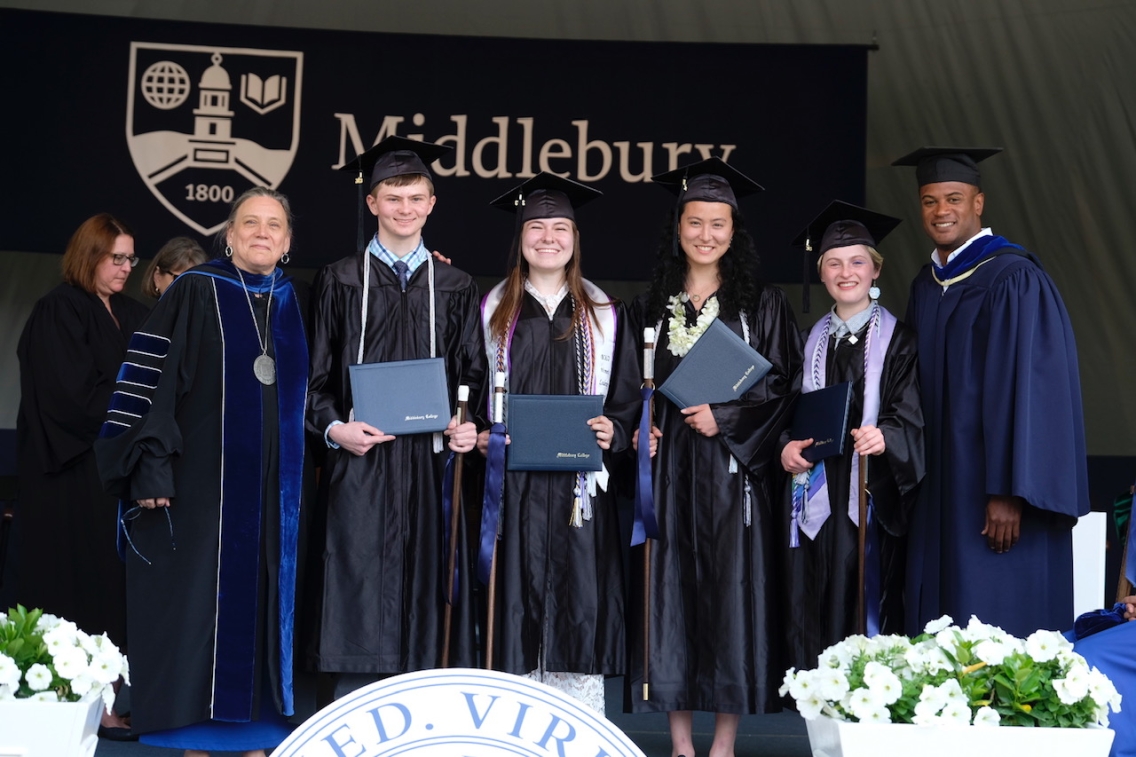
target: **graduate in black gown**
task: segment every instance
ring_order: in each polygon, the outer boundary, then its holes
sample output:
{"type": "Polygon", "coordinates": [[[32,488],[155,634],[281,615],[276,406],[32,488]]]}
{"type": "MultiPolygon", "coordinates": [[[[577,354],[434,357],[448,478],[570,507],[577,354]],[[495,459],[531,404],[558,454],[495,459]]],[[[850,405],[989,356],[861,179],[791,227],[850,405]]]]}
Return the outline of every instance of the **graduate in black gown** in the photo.
{"type": "Polygon", "coordinates": [[[217,259],[184,273],[170,287],[132,339],[96,450],[104,484],[124,501],[122,548],[126,560],[132,682],[132,725],[146,744],[185,749],[188,757],[219,749],[261,756],[292,730],[284,718],[293,714],[293,643],[307,357],[301,310],[289,278],[276,267],[291,245],[291,215],[284,195],[257,186],[236,198],[224,233],[227,259],[217,259]]]}
{"type": "MultiPolygon", "coordinates": [[[[675,221],[669,225],[649,292],[635,301],[633,324],[637,340],[645,327],[659,327],[654,368],[656,385],[662,384],[712,320],[713,314],[772,363],[772,370],[737,401],[679,409],[661,395],[654,397],[659,446],[652,471],[660,537],[651,548],[649,671],[649,696],[644,702],[641,618],[631,620],[630,691],[634,712],[667,711],[674,754],[693,755],[691,710],[718,712],[711,755],[731,754],[740,715],[780,709],[777,689],[784,671],[776,553],[782,536],[775,524],[783,475],[777,460],[780,435],[790,417],[801,382],[801,338],[784,292],[758,281],[756,252],[738,211],[737,196],[762,189],[719,159],[710,159],[652,179],[680,192],[675,221]]],[[[633,569],[632,613],[639,614],[644,600],[639,570],[633,569]]],[[[632,550],[631,566],[641,565],[642,553],[632,550]]]]}
{"type": "Polygon", "coordinates": [[[915,165],[925,231],[935,245],[931,262],[923,267],[912,284],[905,321],[917,331],[920,380],[926,430],[928,471],[910,528],[907,604],[908,632],[920,632],[926,622],[946,613],[963,623],[972,615],[1023,638],[1038,629],[1066,628],[1072,615],[1072,525],[1089,510],[1085,441],[1076,345],[1069,317],[1056,286],[1033,254],[982,227],[984,200],[977,162],[1001,149],[924,148],[896,161],[896,165],[915,165]],[[1022,591],[1023,580],[1040,591],[1022,591]]]}
{"type": "MultiPolygon", "coordinates": [[[[89,634],[105,633],[127,653],[124,569],[114,549],[116,499],[102,492],[93,449],[130,336],[144,322],[148,309],[122,292],[136,260],[133,234],[125,224],[104,212],[85,220],[69,241],[62,263],[64,281],[36,302],[18,342],[21,393],[17,424],[20,500],[20,602],[74,622],[89,634]]],[[[102,725],[124,735],[127,723],[114,714],[104,714],[102,725]]]]}
{"type": "MultiPolygon", "coordinates": [[[[505,472],[497,576],[494,669],[531,677],[568,693],[603,713],[604,705],[603,675],[623,674],[625,649],[622,563],[615,495],[608,477],[615,456],[628,447],[639,410],[639,371],[622,308],[581,274],[580,238],[574,210],[600,193],[573,181],[542,173],[496,200],[493,205],[517,213],[518,231],[511,250],[509,277],[491,290],[483,303],[482,318],[489,364],[505,375],[508,393],[534,395],[604,395],[604,414],[588,421],[603,452],[603,471],[586,473],[571,471],[511,471],[505,472]]],[[[489,431],[479,436],[479,448],[488,451],[489,431]]],[[[503,451],[490,465],[505,464],[503,451]]]]}
{"type": "Polygon", "coordinates": [[[806,341],[803,393],[845,382],[853,383],[843,452],[814,465],[801,456],[815,441],[810,438],[793,440],[788,431],[782,435],[781,464],[792,476],[781,505],[792,517],[784,538],[787,542],[785,573],[787,588],[787,651],[790,664],[799,669],[815,668],[819,653],[858,630],[859,525],[859,456],[866,455],[866,484],[871,495],[866,558],[867,635],[902,633],[907,523],[924,472],[923,423],[918,387],[915,333],[878,304],[879,290],[874,286],[884,262],[875,245],[900,222],[896,219],[836,200],[817,217],[794,243],[810,249],[818,242],[818,272],[835,305],[813,326],[806,341]]]}
{"type": "MultiPolygon", "coordinates": [[[[437,200],[427,164],[449,151],[446,147],[391,136],[349,164],[370,177],[367,204],[379,227],[361,255],[347,257],[320,270],[313,287],[311,381],[306,414],[307,429],[328,442],[317,512],[323,556],[312,569],[316,588],[315,631],[309,657],[318,671],[335,674],[330,696],[339,697],[386,675],[438,667],[442,661],[446,560],[442,486],[450,452],[470,452],[475,446],[485,363],[476,284],[468,274],[434,260],[423,243],[422,229],[437,200]],[[459,425],[454,418],[442,436],[428,433],[394,436],[354,418],[349,365],[441,357],[453,409],[459,385],[470,386],[472,419],[459,425]]],[[[468,567],[461,568],[454,614],[450,660],[457,665],[476,665],[473,604],[468,567]]],[[[464,527],[458,529],[460,564],[469,566],[464,527]]]]}

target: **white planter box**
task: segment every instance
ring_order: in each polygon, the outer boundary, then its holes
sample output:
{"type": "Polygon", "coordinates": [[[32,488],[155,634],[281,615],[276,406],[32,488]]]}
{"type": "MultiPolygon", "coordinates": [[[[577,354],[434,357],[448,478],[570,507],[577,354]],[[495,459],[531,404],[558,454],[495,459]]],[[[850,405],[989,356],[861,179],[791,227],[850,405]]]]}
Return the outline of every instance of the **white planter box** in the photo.
{"type": "Polygon", "coordinates": [[[50,703],[29,701],[25,699],[0,701],[0,757],[93,757],[98,743],[97,731],[103,706],[101,696],[72,703],[50,703]]]}
{"type": "Polygon", "coordinates": [[[983,755],[1028,755],[1032,757],[1107,757],[1114,735],[1113,730],[1097,727],[1083,729],[953,726],[919,726],[908,724],[868,724],[839,721],[823,716],[806,722],[813,757],[959,757],[983,755]]]}

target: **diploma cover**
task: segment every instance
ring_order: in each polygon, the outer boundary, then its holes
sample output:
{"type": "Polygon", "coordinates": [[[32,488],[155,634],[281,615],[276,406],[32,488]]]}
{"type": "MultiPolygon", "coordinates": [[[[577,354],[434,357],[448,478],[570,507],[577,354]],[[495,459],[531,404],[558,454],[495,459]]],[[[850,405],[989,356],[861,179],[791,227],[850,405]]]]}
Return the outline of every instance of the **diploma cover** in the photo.
{"type": "Polygon", "coordinates": [[[452,419],[443,357],[349,365],[349,374],[354,404],[353,420],[365,422],[388,434],[397,435],[443,431],[452,419]]]}
{"type": "Polygon", "coordinates": [[[681,409],[704,404],[719,404],[738,399],[772,369],[771,363],[719,320],[715,319],[658,390],[681,409]]]}
{"type": "Polygon", "coordinates": [[[792,440],[814,439],[814,443],[800,452],[802,457],[810,463],[843,453],[848,430],[848,421],[852,395],[852,382],[843,382],[814,391],[800,394],[790,434],[792,440]]]}
{"type": "Polygon", "coordinates": [[[585,421],[603,415],[603,397],[599,395],[522,395],[508,394],[507,422],[509,438],[507,469],[512,470],[545,471],[599,471],[602,467],[602,451],[599,447],[595,433],[585,421]]]}

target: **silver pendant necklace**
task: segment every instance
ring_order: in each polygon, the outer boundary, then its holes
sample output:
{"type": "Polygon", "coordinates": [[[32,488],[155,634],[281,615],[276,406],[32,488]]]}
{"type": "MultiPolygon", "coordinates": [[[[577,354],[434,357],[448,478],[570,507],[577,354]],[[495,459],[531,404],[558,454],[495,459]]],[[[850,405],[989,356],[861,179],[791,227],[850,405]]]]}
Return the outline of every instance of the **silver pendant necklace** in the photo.
{"type": "Polygon", "coordinates": [[[258,381],[264,385],[273,385],[276,381],[275,360],[267,355],[270,327],[271,307],[274,287],[269,287],[268,308],[266,312],[266,327],[263,339],[255,315],[255,311],[240,269],[234,264],[234,268],[237,272],[249,305],[261,353],[253,362],[253,372],[258,381]]]}

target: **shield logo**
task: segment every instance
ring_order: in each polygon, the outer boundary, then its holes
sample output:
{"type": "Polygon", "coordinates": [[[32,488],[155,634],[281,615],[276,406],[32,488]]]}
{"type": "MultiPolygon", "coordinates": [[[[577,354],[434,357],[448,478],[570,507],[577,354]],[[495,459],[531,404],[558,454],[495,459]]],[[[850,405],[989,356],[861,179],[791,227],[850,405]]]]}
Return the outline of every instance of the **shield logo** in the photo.
{"type": "Polygon", "coordinates": [[[175,216],[204,236],[222,229],[232,200],[251,186],[277,187],[291,168],[299,141],[303,52],[140,42],[131,42],[127,107],[127,141],[135,168],[152,193],[175,216]]]}

